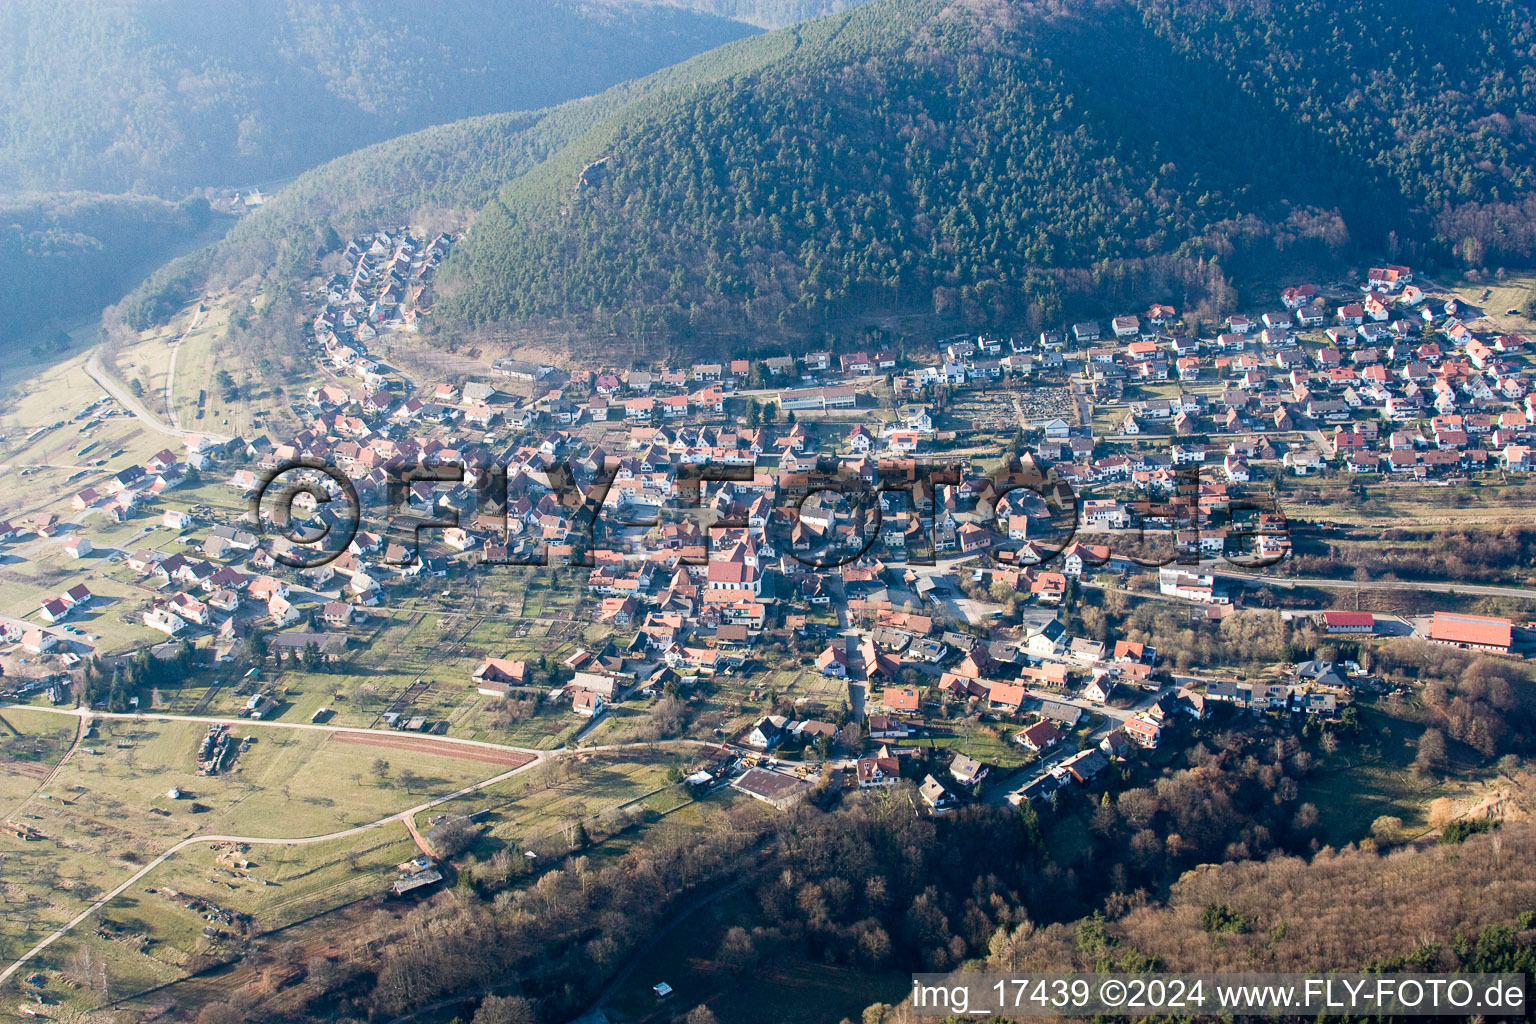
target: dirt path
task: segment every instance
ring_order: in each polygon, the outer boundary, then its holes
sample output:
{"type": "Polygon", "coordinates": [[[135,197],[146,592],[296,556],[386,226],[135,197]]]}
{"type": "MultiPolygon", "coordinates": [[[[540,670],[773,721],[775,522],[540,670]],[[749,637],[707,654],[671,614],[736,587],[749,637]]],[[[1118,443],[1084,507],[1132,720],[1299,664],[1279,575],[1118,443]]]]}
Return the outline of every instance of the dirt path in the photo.
{"type": "MultiPolygon", "coordinates": [[[[73,708],[56,708],[39,705],[6,705],[0,706],[41,712],[99,719],[128,719],[142,721],[188,721],[205,725],[222,724],[239,727],[292,729],[388,738],[396,735],[369,728],[296,722],[269,721],[238,718],[154,712],[136,713],[115,713],[73,708]]],[[[457,737],[420,735],[407,738],[433,745],[424,749],[446,754],[450,749],[463,748],[515,753],[540,760],[549,753],[535,749],[457,737]]]]}
{"type": "Polygon", "coordinates": [[[8,819],[15,817],[23,811],[28,804],[51,785],[72,755],[76,752],[83,737],[85,720],[81,718],[76,723],[74,736],[70,745],[40,780],[37,786],[15,807],[4,816],[8,819]]]}
{"type": "Polygon", "coordinates": [[[102,367],[99,350],[93,352],[83,366],[84,372],[109,395],[150,429],[165,436],[181,439],[189,435],[203,436],[219,444],[229,442],[229,437],[204,431],[183,431],[173,425],[168,426],[156,417],[124,387],[102,367]]]}
{"type": "Polygon", "coordinates": [[[182,344],[197,327],[204,314],[203,304],[199,303],[187,328],[173,341],[164,391],[164,402],[167,416],[173,428],[180,429],[179,418],[176,412],[174,397],[174,388],[177,359],[182,344]]]}
{"type": "Polygon", "coordinates": [[[535,756],[521,751],[440,743],[428,736],[415,736],[407,734],[350,732],[342,731],[334,734],[331,739],[336,742],[443,755],[448,757],[513,767],[518,767],[535,760],[535,756]]]}

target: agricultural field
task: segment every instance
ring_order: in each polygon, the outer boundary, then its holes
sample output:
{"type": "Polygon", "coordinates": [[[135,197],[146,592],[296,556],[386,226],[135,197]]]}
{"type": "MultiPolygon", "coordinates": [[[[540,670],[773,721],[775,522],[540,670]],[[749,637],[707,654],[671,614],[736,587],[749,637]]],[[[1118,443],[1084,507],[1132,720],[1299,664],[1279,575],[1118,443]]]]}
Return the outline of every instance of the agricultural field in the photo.
{"type": "MultiPolygon", "coordinates": [[[[157,852],[197,834],[284,838],[324,835],[361,825],[503,772],[507,766],[453,753],[453,748],[422,750],[364,742],[339,742],[327,731],[241,725],[233,733],[255,738],[223,776],[198,776],[194,756],[206,728],[201,722],[99,719],[94,732],[17,818],[43,837],[30,843],[11,836],[0,837],[9,888],[19,905],[13,921],[25,926],[7,934],[13,951],[84,908],[96,895],[121,881],[157,852]]],[[[49,717],[72,725],[72,718],[7,709],[7,720],[49,717]]],[[[395,738],[381,733],[381,743],[395,738]]]]}
{"type": "Polygon", "coordinates": [[[440,815],[487,811],[484,833],[470,851],[483,856],[502,848],[519,853],[530,850],[542,856],[557,856],[569,850],[568,830],[579,821],[593,837],[604,838],[632,827],[648,827],[671,817],[710,813],[733,803],[740,794],[728,789],[710,795],[702,803],[693,802],[668,775],[695,767],[702,759],[701,748],[691,745],[659,745],[648,749],[611,753],[580,754],[548,762],[522,774],[416,815],[416,827],[423,831],[440,815]]]}

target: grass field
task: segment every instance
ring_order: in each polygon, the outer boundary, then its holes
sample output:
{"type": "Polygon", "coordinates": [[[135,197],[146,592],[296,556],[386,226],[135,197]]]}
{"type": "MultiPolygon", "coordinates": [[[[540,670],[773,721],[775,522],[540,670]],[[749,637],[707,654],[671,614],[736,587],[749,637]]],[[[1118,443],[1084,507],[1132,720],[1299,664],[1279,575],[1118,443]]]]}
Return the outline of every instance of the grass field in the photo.
{"type": "Polygon", "coordinates": [[[397,875],[397,865],[418,854],[404,827],[396,824],[349,839],[301,846],[209,844],[191,847],[159,866],[136,886],[111,902],[91,924],[83,925],[50,947],[45,960],[68,983],[83,976],[87,957],[98,966],[97,983],[80,985],[73,1000],[84,1006],[97,1005],[105,994],[117,999],[180,979],[206,962],[225,958],[244,946],[245,934],[262,935],[380,894],[397,875]],[[206,919],[203,904],[189,904],[189,898],[250,915],[252,921],[230,924],[206,919]],[[250,863],[243,869],[219,858],[227,853],[250,863]],[[107,990],[101,991],[99,977],[104,967],[107,990]]]}
{"type": "Polygon", "coordinates": [[[1343,751],[1323,761],[1313,776],[1302,785],[1303,798],[1318,807],[1324,842],[1337,848],[1369,836],[1371,823],[1382,815],[1400,818],[1403,824],[1396,839],[1410,840],[1439,823],[1431,821],[1431,807],[1435,801],[1462,798],[1484,787],[1485,772],[1475,772],[1472,765],[1454,765],[1447,775],[1420,775],[1411,766],[1424,726],[1375,708],[1361,706],[1359,712],[1363,732],[1373,736],[1380,744],[1380,757],[1364,757],[1358,752],[1343,751]]]}
{"type": "Polygon", "coordinates": [[[142,389],[142,397],[136,395],[147,411],[167,425],[172,425],[171,410],[165,399],[175,341],[190,321],[195,305],[163,325],[144,332],[137,343],[120,347],[113,358],[103,358],[103,367],[126,385],[132,387],[135,380],[142,389]]]}
{"type": "Polygon", "coordinates": [[[76,722],[68,717],[20,708],[7,708],[0,715],[0,765],[4,766],[0,778],[0,800],[10,799],[12,792],[19,793],[18,799],[30,794],[36,784],[16,783],[15,779],[37,779],[55,764],[69,746],[76,731],[76,722]]]}
{"type": "Polygon", "coordinates": [[[224,776],[202,777],[195,772],[195,751],[206,729],[199,723],[122,720],[100,722],[97,732],[64,767],[47,792],[51,799],[34,802],[28,811],[40,815],[35,827],[71,847],[109,861],[137,851],[150,851],[197,832],[282,837],[322,834],[371,821],[442,791],[451,790],[496,773],[495,767],[429,753],[333,742],[327,732],[238,726],[233,734],[258,737],[224,776]],[[373,761],[382,756],[390,765],[383,778],[373,775],[373,761]],[[166,796],[173,787],[182,792],[179,801],[166,796]]]}
{"type": "Polygon", "coordinates": [[[58,786],[84,785],[88,794],[76,803],[112,800],[131,815],[147,815],[153,806],[171,811],[178,831],[193,827],[202,832],[281,837],[321,834],[371,821],[438,792],[445,792],[497,773],[494,767],[428,753],[334,742],[325,731],[241,726],[233,734],[257,738],[227,775],[205,779],[195,774],[195,751],[207,729],[199,723],[111,720],[101,723],[101,756],[83,758],[66,769],[58,786]],[[383,780],[373,776],[372,763],[381,756],[390,763],[383,780]],[[174,785],[190,796],[181,801],[166,801],[164,793],[174,785]],[[414,779],[409,793],[398,782],[408,772],[414,779]],[[194,814],[193,803],[208,809],[194,814]]]}
{"type": "MultiPolygon", "coordinates": [[[[229,774],[208,779],[195,774],[194,756],[205,729],[200,723],[106,720],[40,796],[29,804],[23,819],[45,837],[36,843],[0,835],[8,910],[0,940],[13,954],[80,910],[101,891],[116,884],[149,858],[180,840],[198,833],[280,837],[321,835],[369,822],[423,800],[499,773],[504,767],[421,752],[333,742],[327,732],[251,727],[235,729],[237,735],[258,734],[258,740],[241,755],[229,774]],[[374,774],[373,762],[381,757],[389,763],[384,776],[374,774]],[[172,786],[182,790],[182,800],[167,795],[172,786]]],[[[38,712],[6,711],[7,720],[29,719],[28,731],[51,729],[30,724],[30,718],[58,717],[38,712]]],[[[332,878],[308,897],[304,907],[330,898],[323,893],[341,880],[332,878]]],[[[296,887],[293,899],[306,895],[296,887]]]]}
{"type": "Polygon", "coordinates": [[[945,721],[937,719],[930,721],[931,735],[916,745],[958,752],[1006,770],[1021,766],[1036,759],[1036,755],[1022,746],[993,734],[992,727],[981,726],[969,720],[945,721]]]}
{"type": "MultiPolygon", "coordinates": [[[[259,931],[283,927],[322,911],[384,890],[396,874],[396,866],[420,854],[403,825],[396,823],[351,838],[301,846],[255,845],[238,847],[238,854],[250,866],[236,869],[218,858],[237,851],[235,844],[208,844],[191,847],[166,862],[143,880],[145,887],[172,888],[254,916],[259,931]]],[[[109,908],[109,916],[115,917],[128,901],[128,893],[109,908]]]]}
{"type": "Polygon", "coordinates": [[[369,638],[339,668],[321,675],[284,674],[281,680],[295,695],[282,720],[305,721],[322,703],[334,709],[333,724],[369,726],[399,696],[419,680],[431,684],[401,711],[449,722],[456,736],[548,749],[567,743],[586,722],[573,716],[567,704],[539,703],[533,717],[502,728],[495,725],[497,702],[477,694],[469,677],[487,655],[557,664],[579,648],[599,648],[612,629],[576,620],[571,615],[583,595],[579,587],[552,586],[548,570],[533,570],[514,578],[476,571],[467,589],[446,598],[422,590],[412,596],[403,595],[375,611],[363,630],[369,638]],[[523,618],[523,587],[530,589],[545,618],[523,618]]]}
{"type": "Polygon", "coordinates": [[[1509,315],[1507,309],[1520,309],[1531,293],[1536,290],[1536,274],[1526,273],[1506,274],[1502,279],[1471,280],[1466,277],[1445,282],[1457,295],[1483,312],[1483,317],[1498,331],[1524,333],[1536,330],[1536,324],[1521,314],[1509,315]],[[1485,289],[1489,294],[1484,298],[1485,289]]]}
{"type": "Polygon", "coordinates": [[[666,778],[669,767],[688,768],[700,759],[695,749],[658,747],[651,750],[636,750],[621,757],[598,754],[575,756],[551,763],[435,808],[417,817],[417,827],[424,830],[437,815],[488,811],[485,833],[474,849],[481,854],[503,847],[518,852],[533,849],[544,855],[558,855],[568,849],[564,830],[578,821],[586,823],[594,834],[611,832],[621,825],[620,810],[632,805],[652,815],[673,811],[687,801],[666,778]]]}

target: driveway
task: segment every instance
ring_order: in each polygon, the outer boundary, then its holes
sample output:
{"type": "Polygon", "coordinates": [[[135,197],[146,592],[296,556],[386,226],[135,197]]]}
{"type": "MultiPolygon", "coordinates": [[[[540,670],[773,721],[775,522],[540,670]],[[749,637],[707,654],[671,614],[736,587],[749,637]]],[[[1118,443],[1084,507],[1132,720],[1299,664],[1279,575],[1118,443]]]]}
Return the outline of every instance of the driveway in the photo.
{"type": "Polygon", "coordinates": [[[1102,719],[1087,736],[1083,747],[1075,747],[1067,743],[1062,743],[1040,760],[1006,778],[1006,786],[995,785],[987,790],[983,801],[990,804],[1017,804],[1025,787],[1047,774],[1050,767],[1071,754],[1098,744],[1110,732],[1140,711],[1154,703],[1165,689],[1145,694],[1131,707],[1125,708],[1097,705],[1078,697],[1052,696],[1047,698],[1057,703],[1068,704],[1089,713],[1100,715],[1102,719]]]}

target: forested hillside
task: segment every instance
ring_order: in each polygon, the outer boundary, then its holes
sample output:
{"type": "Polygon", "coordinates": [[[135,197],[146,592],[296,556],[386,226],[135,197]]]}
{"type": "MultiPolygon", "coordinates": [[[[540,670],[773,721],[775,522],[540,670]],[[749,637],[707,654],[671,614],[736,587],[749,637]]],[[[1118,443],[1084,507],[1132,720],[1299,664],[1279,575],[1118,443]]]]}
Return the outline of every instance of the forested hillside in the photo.
{"type": "MultiPolygon", "coordinates": [[[[675,338],[737,332],[807,340],[841,317],[871,317],[883,309],[964,325],[1048,323],[1082,307],[1165,298],[1213,316],[1232,306],[1235,284],[1330,267],[1364,253],[1482,265],[1528,262],[1536,252],[1536,206],[1531,198],[1533,29],[1528,5],[1475,0],[1262,5],[1131,0],[1020,4],[941,0],[883,0],[788,31],[795,45],[781,56],[712,86],[649,94],[501,190],[447,266],[444,309],[476,324],[496,319],[561,320],[591,329],[675,338]]],[[[742,45],[773,47],[777,33],[742,45]]]]}
{"type": "Polygon", "coordinates": [[[856,7],[869,0],[643,0],[650,3],[663,4],[711,14],[767,29],[776,29],[824,15],[856,7]]]}
{"type": "Polygon", "coordinates": [[[679,65],[615,87],[600,94],[537,111],[488,115],[428,128],[338,157],[298,177],[252,214],[240,220],[217,245],[169,263],[141,285],[120,310],[126,320],[141,323],[173,311],[210,280],[224,287],[254,275],[270,274],[277,286],[292,289],[311,270],[314,256],[333,238],[402,222],[458,229],[507,181],[527,172],[583,135],[596,132],[618,112],[664,91],[705,86],[749,71],[790,52],[795,42],[792,34],[775,34],[725,45],[679,65]]]}
{"type": "Polygon", "coordinates": [[[0,219],[15,268],[0,289],[10,311],[0,341],[49,342],[59,323],[110,304],[191,236],[187,218],[152,194],[177,199],[204,186],[260,184],[346,154],[293,184],[240,226],[229,244],[163,266],[122,309],[127,321],[142,323],[180,307],[215,267],[227,281],[314,253],[313,238],[438,209],[461,223],[501,184],[546,157],[635,95],[630,87],[606,88],[756,31],[713,10],[772,23],[849,5],[843,0],[770,0],[676,5],[652,0],[462,0],[447,10],[363,0],[259,6],[195,3],[190,0],[20,0],[0,6],[0,219]]]}
{"type": "Polygon", "coordinates": [[[205,199],[191,199],[177,205],[154,197],[68,193],[0,197],[0,250],[6,254],[6,272],[0,279],[0,302],[7,313],[0,321],[0,342],[10,344],[23,339],[47,352],[63,344],[56,333],[73,318],[93,313],[131,287],[174,247],[191,240],[209,224],[212,215],[205,199]]]}
{"type": "Polygon", "coordinates": [[[423,126],[486,113],[539,108],[592,93],[756,31],[750,26],[698,11],[634,0],[458,0],[447,7],[363,0],[237,4],[174,0],[15,0],[0,6],[0,189],[146,191],[178,198],[194,186],[258,184],[311,167],[325,159],[423,126]]]}
{"type": "Polygon", "coordinates": [[[1193,972],[1306,972],[1325,964],[1336,969],[1493,972],[1529,971],[1536,962],[1536,883],[1529,870],[1536,829],[1521,823],[1455,842],[1460,830],[1429,848],[1407,848],[1387,856],[1356,849],[1323,852],[1313,858],[1282,857],[1207,865],[1181,876],[1164,902],[1141,907],[1110,924],[1096,919],[1038,927],[1028,922],[998,933],[991,943],[987,970],[1114,970],[1123,966],[1154,965],[1158,970],[1193,972]]]}
{"type": "Polygon", "coordinates": [[[343,233],[373,225],[384,219],[407,217],[433,205],[471,215],[503,184],[525,172],[586,133],[599,129],[616,113],[656,92],[705,85],[743,73],[787,53],[792,43],[783,36],[762,38],[763,45],[730,44],[639,80],[620,84],[600,94],[536,111],[496,114],[437,126],[384,142],[330,161],[301,176],[230,233],[231,249],[262,240],[281,244],[306,237],[302,232],[327,226],[343,233]]]}

